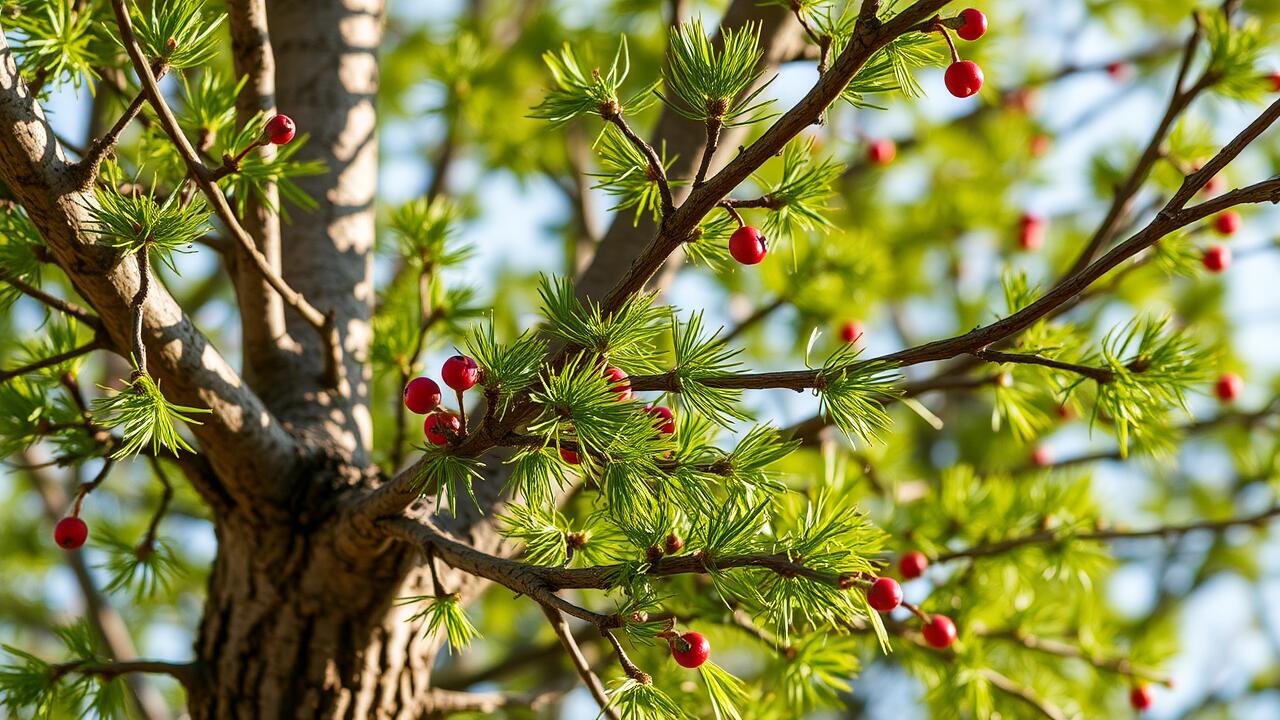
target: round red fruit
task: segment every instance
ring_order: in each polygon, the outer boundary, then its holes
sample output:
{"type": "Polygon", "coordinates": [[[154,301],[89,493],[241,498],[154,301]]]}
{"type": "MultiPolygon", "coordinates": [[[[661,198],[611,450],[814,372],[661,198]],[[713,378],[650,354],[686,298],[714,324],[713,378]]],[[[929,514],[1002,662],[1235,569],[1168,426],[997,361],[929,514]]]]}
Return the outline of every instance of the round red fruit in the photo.
{"type": "Polygon", "coordinates": [[[1149,687],[1145,685],[1137,685],[1130,690],[1129,697],[1131,706],[1136,710],[1141,712],[1151,708],[1154,701],[1153,695],[1149,687]]]}
{"type": "Polygon", "coordinates": [[[1232,211],[1226,211],[1217,215],[1214,220],[1214,226],[1216,231],[1220,234],[1226,236],[1232,235],[1239,230],[1242,223],[1240,215],[1232,211]]]}
{"type": "Polygon", "coordinates": [[[677,663],[686,668],[696,668],[706,662],[710,653],[710,644],[704,636],[696,632],[689,632],[670,639],[669,642],[673,657],[677,663]]]}
{"type": "Polygon", "coordinates": [[[768,253],[767,242],[763,234],[756,228],[750,225],[741,227],[732,234],[729,243],[730,254],[740,263],[746,265],[754,265],[760,263],[768,253]]]}
{"type": "Polygon", "coordinates": [[[1116,80],[1124,80],[1129,76],[1130,70],[1130,64],[1121,61],[1117,61],[1107,64],[1106,69],[1109,76],[1116,80]]]}
{"type": "Polygon", "coordinates": [[[84,544],[88,535],[88,528],[86,523],[78,517],[65,517],[56,524],[54,531],[55,543],[60,547],[67,550],[76,549],[84,544]]]}
{"type": "Polygon", "coordinates": [[[439,385],[433,380],[425,377],[416,377],[405,386],[403,397],[405,407],[415,414],[424,415],[430,412],[440,404],[441,392],[439,385]]]}
{"type": "Polygon", "coordinates": [[[674,434],[676,427],[673,411],[664,406],[649,405],[645,407],[645,411],[654,417],[654,424],[663,434],[674,434]]]}
{"type": "Polygon", "coordinates": [[[1216,273],[1220,273],[1226,271],[1230,266],[1232,259],[1232,254],[1230,248],[1220,245],[1212,245],[1205,250],[1202,258],[1202,262],[1205,268],[1210,271],[1216,273]]]}
{"type": "Polygon", "coordinates": [[[474,359],[464,355],[456,355],[447,359],[442,366],[442,379],[446,385],[457,391],[465,391],[476,385],[479,380],[479,368],[474,359]]]}
{"type": "Polygon", "coordinates": [[[578,465],[580,462],[580,457],[577,451],[560,447],[559,453],[563,461],[572,465],[578,465]]]}
{"type": "Polygon", "coordinates": [[[1043,245],[1046,232],[1046,223],[1044,219],[1038,216],[1029,213],[1021,216],[1020,221],[1019,246],[1026,251],[1036,251],[1043,245]]]}
{"type": "Polygon", "coordinates": [[[1045,446],[1041,445],[1034,448],[1031,457],[1031,462],[1037,467],[1046,467],[1052,464],[1054,460],[1053,453],[1045,446]]]}
{"type": "Polygon", "coordinates": [[[1233,373],[1225,373],[1215,382],[1215,394],[1220,401],[1224,403],[1230,403],[1236,400],[1244,390],[1244,381],[1240,376],[1233,373]]]}
{"type": "Polygon", "coordinates": [[[983,72],[977,64],[971,61],[964,60],[952,63],[945,72],[944,81],[949,93],[958,98],[967,98],[977,93],[982,87],[984,80],[983,72]]]}
{"type": "Polygon", "coordinates": [[[970,41],[976,40],[983,36],[987,30],[988,24],[987,18],[983,12],[974,8],[969,8],[960,12],[958,16],[963,22],[956,30],[956,34],[965,40],[970,41]]]}
{"type": "Polygon", "coordinates": [[[281,145],[288,144],[294,139],[296,132],[296,127],[294,122],[289,116],[281,114],[277,114],[270,119],[266,124],[264,132],[272,144],[281,145]]]}
{"type": "Polygon", "coordinates": [[[861,323],[853,319],[842,324],[840,331],[841,339],[846,343],[854,343],[858,341],[864,333],[864,329],[861,323]]]}
{"type": "Polygon", "coordinates": [[[877,579],[867,591],[868,604],[874,609],[880,612],[890,612],[899,606],[903,599],[903,593],[900,584],[891,578],[883,577],[877,579]]]}
{"type": "Polygon", "coordinates": [[[424,430],[427,440],[433,445],[445,445],[454,437],[461,433],[461,423],[458,416],[448,412],[437,412],[428,415],[424,423],[424,430]]]}
{"type": "Polygon", "coordinates": [[[950,646],[957,639],[957,632],[954,622],[948,617],[944,615],[934,615],[923,625],[922,632],[927,643],[932,647],[940,649],[950,646]]]}
{"type": "Polygon", "coordinates": [[[927,558],[922,552],[913,550],[903,554],[899,560],[899,572],[906,579],[912,579],[920,577],[928,566],[929,562],[927,558]]]}
{"type": "Polygon", "coordinates": [[[617,399],[621,401],[630,400],[633,396],[627,373],[616,367],[608,367],[604,372],[606,379],[609,383],[610,390],[617,395],[617,399]]]}
{"type": "Polygon", "coordinates": [[[868,147],[867,152],[869,161],[877,165],[886,165],[892,162],[896,156],[896,143],[890,139],[882,139],[871,142],[868,147]]]}

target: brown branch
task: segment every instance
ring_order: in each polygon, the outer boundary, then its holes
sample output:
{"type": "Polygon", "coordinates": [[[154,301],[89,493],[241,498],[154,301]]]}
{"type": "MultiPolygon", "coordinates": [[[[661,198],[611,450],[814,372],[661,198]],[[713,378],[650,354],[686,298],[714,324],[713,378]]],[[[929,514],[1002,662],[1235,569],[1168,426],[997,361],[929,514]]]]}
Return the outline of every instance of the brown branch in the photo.
{"type": "Polygon", "coordinates": [[[50,357],[42,359],[14,369],[0,372],[0,383],[4,383],[11,379],[47,368],[56,366],[73,359],[97,350],[106,349],[106,344],[102,339],[97,338],[77,347],[50,357]]]}
{"type": "MultiPolygon", "coordinates": [[[[74,170],[79,176],[82,189],[89,189],[97,178],[102,161],[113,151],[121,135],[129,125],[139,114],[146,100],[145,92],[138,92],[118,119],[105,135],[95,140],[79,162],[74,166],[74,170]]],[[[157,62],[151,65],[152,71],[157,78],[162,78],[168,69],[165,65],[157,62]]]]}
{"type": "Polygon", "coordinates": [[[51,682],[71,673],[98,677],[107,680],[126,674],[138,673],[167,675],[173,677],[189,690],[198,682],[200,665],[196,662],[178,663],[154,660],[126,660],[106,663],[73,662],[52,665],[51,682]]]}
{"type": "Polygon", "coordinates": [[[1022,702],[1041,716],[1050,720],[1068,720],[1067,716],[1063,711],[1039,697],[1032,689],[1020,684],[990,668],[984,668],[978,671],[994,688],[1022,702]]]}
{"type": "Polygon", "coordinates": [[[693,187],[698,188],[704,183],[714,155],[718,145],[722,124],[720,118],[709,118],[705,121],[706,141],[699,166],[694,178],[693,187]]]}
{"type": "Polygon", "coordinates": [[[345,368],[341,358],[342,351],[338,336],[335,317],[332,312],[325,314],[315,308],[299,293],[291,288],[258,250],[253,239],[242,227],[219,187],[211,179],[212,171],[203,164],[194,148],[184,134],[176,118],[160,90],[146,58],[137,42],[124,0],[111,0],[122,42],[132,62],[148,100],[156,112],[165,131],[182,157],[195,181],[210,202],[214,211],[263,277],[291,308],[319,333],[326,350],[324,380],[329,387],[340,389],[344,385],[345,368]]]}
{"type": "Polygon", "coordinates": [[[144,310],[150,286],[151,278],[148,248],[145,244],[134,253],[139,275],[139,285],[130,303],[130,311],[132,315],[131,344],[131,361],[135,366],[134,378],[147,372],[147,355],[143,336],[144,318],[144,310]]]}
{"type": "Polygon", "coordinates": [[[1134,679],[1157,683],[1168,686],[1171,682],[1168,677],[1155,671],[1135,665],[1127,658],[1106,656],[1087,651],[1079,646],[1059,640],[1040,637],[1013,627],[1013,629],[988,631],[979,629],[975,633],[984,638],[1010,641],[1029,650],[1053,656],[1082,660],[1098,670],[1109,672],[1134,679]]]}
{"type": "Polygon", "coordinates": [[[653,180],[657,182],[661,199],[661,214],[665,221],[674,211],[674,201],[670,185],[667,177],[665,168],[656,150],[633,130],[619,112],[610,111],[602,114],[605,120],[614,124],[628,141],[645,155],[649,164],[649,172],[653,180]]]}
{"type": "Polygon", "coordinates": [[[556,609],[543,605],[543,611],[584,684],[601,708],[601,714],[611,720],[621,720],[617,711],[610,703],[605,687],[583,654],[563,615],[556,609]]]}
{"type": "Polygon", "coordinates": [[[652,680],[651,676],[640,669],[629,657],[613,632],[609,629],[601,628],[601,633],[612,646],[619,662],[625,673],[630,679],[645,685],[651,684],[652,680]]]}
{"type": "Polygon", "coordinates": [[[89,327],[99,331],[105,330],[102,320],[88,310],[74,303],[52,295],[20,279],[3,268],[0,268],[0,279],[9,284],[22,293],[62,313],[73,317],[89,327]]]}
{"type": "Polygon", "coordinates": [[[786,296],[780,295],[773,300],[755,309],[749,316],[745,318],[723,336],[721,338],[721,342],[726,344],[734,340],[748,330],[764,320],[788,303],[786,296]]]}
{"type": "Polygon", "coordinates": [[[995,363],[1028,364],[1036,365],[1075,373],[1094,380],[1102,385],[1114,381],[1114,374],[1109,370],[1076,364],[1030,354],[1010,353],[988,350],[978,350],[969,354],[985,361],[995,363]]]}

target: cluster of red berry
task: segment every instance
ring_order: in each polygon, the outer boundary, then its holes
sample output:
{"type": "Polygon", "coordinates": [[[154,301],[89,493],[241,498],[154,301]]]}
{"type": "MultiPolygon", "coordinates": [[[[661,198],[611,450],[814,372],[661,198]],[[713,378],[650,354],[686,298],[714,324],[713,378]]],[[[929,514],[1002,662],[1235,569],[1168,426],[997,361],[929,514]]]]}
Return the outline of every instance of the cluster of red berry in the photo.
{"type": "MultiPolygon", "coordinates": [[[[426,377],[416,377],[404,387],[403,398],[405,408],[416,414],[425,415],[424,430],[428,442],[434,445],[444,445],[459,437],[463,431],[462,423],[458,415],[450,411],[439,409],[441,398],[441,389],[435,381],[426,377]]],[[[447,359],[442,366],[441,376],[446,385],[455,390],[461,403],[462,393],[476,385],[480,379],[480,370],[474,359],[464,355],[456,355],[447,359]]]]}
{"type": "MultiPolygon", "coordinates": [[[[900,584],[894,579],[887,577],[880,577],[875,580],[867,591],[868,604],[874,609],[880,612],[889,612],[900,606],[903,600],[903,592],[900,584]]],[[[957,630],[954,622],[948,616],[940,614],[922,616],[924,621],[921,631],[925,641],[929,646],[939,649],[947,648],[957,640],[957,630]]],[[[920,551],[912,551],[903,555],[899,561],[899,571],[904,579],[913,579],[919,577],[928,565],[928,559],[920,551]]]]}

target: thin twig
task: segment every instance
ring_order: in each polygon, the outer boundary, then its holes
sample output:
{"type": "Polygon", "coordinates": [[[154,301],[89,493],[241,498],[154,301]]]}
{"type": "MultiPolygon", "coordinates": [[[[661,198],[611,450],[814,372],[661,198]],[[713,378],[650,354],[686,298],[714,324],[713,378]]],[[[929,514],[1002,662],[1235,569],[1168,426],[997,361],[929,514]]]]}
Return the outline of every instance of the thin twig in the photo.
{"type": "Polygon", "coordinates": [[[1071,372],[1090,378],[1101,384],[1106,384],[1114,381],[1114,374],[1109,370],[1076,364],[1030,354],[1010,353],[988,350],[979,350],[971,353],[974,357],[993,363],[1030,364],[1071,372]]]}
{"type": "Polygon", "coordinates": [[[600,706],[602,715],[613,720],[621,720],[616,710],[610,703],[605,687],[583,654],[563,615],[558,610],[542,604],[543,611],[587,689],[600,706]]]}
{"type": "Polygon", "coordinates": [[[62,313],[73,317],[89,327],[99,331],[105,331],[105,327],[100,318],[88,310],[76,304],[49,294],[42,290],[27,283],[4,269],[0,267],[0,279],[9,284],[24,294],[62,313]]]}
{"type": "Polygon", "coordinates": [[[107,348],[105,342],[98,338],[77,347],[50,357],[42,359],[14,369],[0,372],[0,383],[6,382],[11,379],[47,368],[56,366],[94,351],[107,348]]]}
{"type": "Polygon", "coordinates": [[[167,675],[176,679],[185,687],[189,689],[194,685],[199,675],[199,664],[194,662],[180,663],[152,660],[128,660],[108,663],[73,662],[54,665],[50,673],[52,681],[71,673],[94,676],[109,680],[124,674],[135,673],[158,674],[167,675]]]}
{"type": "MultiPolygon", "coordinates": [[[[139,114],[146,100],[146,94],[140,91],[132,100],[118,119],[105,135],[93,141],[92,145],[76,165],[74,171],[79,174],[81,187],[88,188],[96,180],[101,163],[114,149],[121,135],[129,125],[139,114]]],[[[157,79],[162,78],[168,69],[163,63],[152,63],[152,71],[157,79]]]]}
{"type": "Polygon", "coordinates": [[[622,133],[627,140],[644,154],[649,164],[649,171],[653,179],[657,182],[661,199],[661,211],[664,221],[674,210],[674,202],[672,193],[663,163],[655,149],[632,129],[619,112],[611,112],[604,116],[606,120],[613,123],[622,133]]]}
{"type": "Polygon", "coordinates": [[[134,253],[139,274],[139,283],[138,288],[130,303],[130,309],[132,318],[131,333],[131,360],[135,366],[134,379],[139,375],[147,373],[147,355],[143,335],[145,302],[149,291],[150,281],[149,250],[145,244],[134,253]]]}

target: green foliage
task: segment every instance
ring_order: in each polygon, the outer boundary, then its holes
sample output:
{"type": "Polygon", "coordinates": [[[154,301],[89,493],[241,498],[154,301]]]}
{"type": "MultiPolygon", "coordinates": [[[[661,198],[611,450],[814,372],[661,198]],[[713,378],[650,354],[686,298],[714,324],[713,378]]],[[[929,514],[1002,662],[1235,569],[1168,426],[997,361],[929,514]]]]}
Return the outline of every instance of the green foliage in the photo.
{"type": "Polygon", "coordinates": [[[738,709],[739,706],[745,706],[748,700],[744,683],[714,662],[707,661],[697,669],[706,687],[713,714],[716,720],[741,720],[742,716],[738,709]]]}
{"type": "Polygon", "coordinates": [[[499,416],[505,415],[512,400],[532,387],[539,375],[541,364],[547,353],[547,344],[532,333],[524,333],[510,343],[501,344],[496,341],[493,323],[475,327],[467,338],[467,349],[482,371],[481,384],[494,399],[493,407],[499,416]]]}
{"type": "Polygon", "coordinates": [[[93,401],[92,413],[94,422],[108,429],[121,428],[123,443],[111,456],[117,459],[135,456],[145,450],[154,455],[163,447],[176,456],[180,450],[195,451],[177,430],[177,422],[200,425],[193,415],[211,413],[209,409],[189,407],[175,404],[164,397],[157,381],[145,374],[139,374],[117,391],[103,388],[111,393],[93,401]]]}
{"type": "Polygon", "coordinates": [[[112,190],[100,190],[97,194],[97,204],[88,207],[93,221],[92,231],[105,240],[106,244],[128,255],[144,250],[152,257],[161,261],[174,273],[178,272],[172,254],[190,252],[193,242],[207,231],[209,214],[201,199],[184,206],[176,192],[159,204],[150,195],[123,195],[112,190]]]}
{"type": "Polygon", "coordinates": [[[879,442],[881,433],[888,429],[891,422],[884,408],[885,403],[897,395],[896,386],[900,378],[893,370],[893,365],[880,362],[861,362],[857,359],[861,351],[852,344],[846,344],[832,353],[825,362],[821,372],[821,385],[818,391],[822,401],[822,413],[848,437],[858,437],[865,443],[879,442]]]}
{"type": "Polygon", "coordinates": [[[421,622],[424,628],[424,633],[429,636],[434,635],[443,629],[446,635],[450,652],[460,651],[469,647],[473,639],[480,635],[467,616],[461,605],[460,597],[456,595],[448,595],[442,597],[418,596],[397,599],[397,605],[425,603],[421,610],[409,618],[409,622],[421,622]]]}
{"type": "Polygon", "coordinates": [[[1270,81],[1267,76],[1267,69],[1263,64],[1269,42],[1275,42],[1274,27],[1269,32],[1257,18],[1248,18],[1237,27],[1233,27],[1221,13],[1202,13],[1201,18],[1209,51],[1206,72],[1214,91],[1226,97],[1241,100],[1259,100],[1270,88],[1270,81]]]}
{"type": "Polygon", "coordinates": [[[794,237],[803,233],[827,228],[831,225],[825,214],[830,209],[825,203],[833,195],[832,188],[844,169],[842,165],[830,159],[814,160],[813,155],[813,141],[794,141],[788,145],[783,154],[781,179],[767,190],[767,197],[775,207],[766,218],[764,226],[766,235],[773,238],[794,237]]]}
{"type": "Polygon", "coordinates": [[[9,283],[3,281],[5,277],[12,277],[38,287],[41,279],[41,268],[37,253],[44,247],[43,242],[26,213],[19,208],[14,207],[0,211],[0,268],[4,269],[0,275],[0,310],[5,310],[21,295],[20,291],[9,283]]]}
{"type": "MultiPolygon", "coordinates": [[[[294,180],[298,178],[319,175],[327,171],[325,163],[319,160],[297,161],[292,159],[306,144],[308,137],[304,134],[285,145],[274,146],[274,155],[269,159],[259,152],[250,152],[238,161],[236,170],[223,179],[229,186],[231,199],[238,215],[244,216],[249,198],[253,197],[266,208],[278,212],[287,223],[291,219],[284,203],[277,204],[266,188],[275,186],[281,199],[304,210],[313,210],[318,204],[294,180]]],[[[268,118],[259,113],[244,124],[237,133],[226,140],[224,156],[238,157],[260,139],[268,118]]]]}
{"type": "Polygon", "coordinates": [[[778,701],[801,712],[838,705],[842,694],[850,692],[852,688],[849,678],[854,677],[860,669],[858,641],[853,637],[824,633],[812,633],[793,645],[794,658],[777,661],[777,672],[781,675],[778,701]]]}
{"type": "Polygon", "coordinates": [[[567,42],[559,54],[548,52],[542,58],[553,75],[554,85],[548,89],[545,99],[531,111],[531,117],[549,121],[554,126],[561,125],[576,117],[586,114],[596,114],[604,117],[642,110],[655,83],[635,94],[624,103],[620,99],[621,87],[630,72],[630,59],[626,36],[622,36],[617,51],[607,72],[601,73],[598,68],[584,73],[571,46],[567,42]]]}
{"type": "MultiPolygon", "coordinates": [[[[642,216],[647,214],[656,222],[661,216],[661,193],[658,178],[651,173],[647,156],[624,136],[615,125],[607,125],[597,139],[595,147],[600,160],[601,172],[592,174],[599,179],[592,189],[601,189],[618,201],[611,209],[617,211],[635,209],[633,224],[637,224],[642,216]]],[[[663,170],[669,170],[674,158],[667,160],[662,152],[663,170]]],[[[668,184],[672,186],[683,184],[677,181],[668,184]]]]}
{"type": "Polygon", "coordinates": [[[107,559],[100,567],[109,574],[109,582],[103,587],[106,593],[129,591],[135,602],[160,591],[169,591],[185,571],[170,542],[161,538],[151,539],[142,543],[131,542],[109,532],[97,541],[97,545],[107,554],[107,559]]]}
{"type": "Polygon", "coordinates": [[[638,720],[681,720],[688,716],[668,695],[653,685],[628,678],[616,684],[609,691],[609,707],[614,707],[621,717],[638,720]]]}
{"type": "Polygon", "coordinates": [[[216,32],[226,16],[219,14],[211,20],[206,19],[203,0],[151,0],[149,10],[144,11],[138,3],[129,10],[138,42],[148,58],[172,68],[180,69],[198,66],[215,58],[221,41],[216,32]]]}
{"type": "MultiPolygon", "coordinates": [[[[868,100],[867,96],[898,92],[910,99],[925,95],[914,75],[920,69],[945,65],[948,59],[940,38],[934,34],[916,32],[898,37],[872,55],[841,93],[841,98],[855,108],[882,108],[868,100]]],[[[830,51],[833,58],[838,56],[848,44],[856,23],[856,12],[851,12],[851,5],[846,4],[838,11],[831,7],[815,15],[815,26],[821,35],[832,38],[830,51]]]]}
{"type": "Polygon", "coordinates": [[[183,88],[183,107],[178,119],[184,130],[201,138],[217,138],[223,130],[235,128],[235,100],[247,81],[247,76],[238,80],[225,73],[210,68],[203,71],[194,83],[184,74],[179,75],[183,88]]]}
{"type": "Polygon", "coordinates": [[[674,110],[686,118],[703,122],[733,126],[758,122],[766,117],[758,112],[768,105],[770,101],[754,102],[767,83],[747,92],[763,73],[758,64],[763,52],[759,45],[760,25],[751,23],[738,28],[725,28],[720,39],[722,47],[718,49],[712,44],[704,29],[700,17],[671,28],[665,76],[666,95],[659,95],[674,110]]]}
{"type": "Polygon", "coordinates": [[[99,717],[122,717],[125,712],[125,688],[123,676],[107,680],[74,671],[77,664],[97,664],[103,661],[96,649],[91,630],[86,621],[82,620],[75,624],[57,627],[53,631],[61,645],[65,647],[67,658],[63,664],[55,665],[9,645],[2,646],[17,662],[0,667],[0,704],[16,717],[24,715],[41,720],[52,720],[70,715],[93,715],[99,717]]]}
{"type": "Polygon", "coordinates": [[[97,68],[103,64],[101,25],[95,21],[94,15],[79,8],[80,3],[69,0],[19,0],[11,10],[6,2],[6,26],[21,33],[11,44],[18,65],[30,79],[45,78],[41,91],[46,92],[52,87],[69,81],[76,88],[80,88],[85,78],[97,78],[97,68]]]}
{"type": "Polygon", "coordinates": [[[738,407],[742,393],[741,389],[716,387],[712,384],[715,380],[730,377],[740,369],[740,362],[735,359],[741,351],[724,343],[718,336],[718,332],[706,333],[703,328],[702,312],[693,313],[684,324],[673,314],[671,321],[671,330],[675,359],[674,374],[681,390],[679,397],[680,405],[701,414],[726,427],[735,419],[748,419],[738,407]]]}
{"type": "Polygon", "coordinates": [[[390,229],[397,240],[398,254],[416,269],[424,271],[458,265],[471,257],[473,249],[470,245],[459,245],[455,240],[462,210],[446,198],[440,197],[435,199],[419,198],[406,203],[395,210],[390,219],[390,229]]]}
{"type": "Polygon", "coordinates": [[[485,465],[477,459],[450,454],[447,450],[432,446],[424,449],[426,453],[421,463],[416,487],[419,494],[430,491],[433,482],[436,495],[435,504],[436,512],[440,510],[442,500],[449,513],[456,516],[457,512],[457,501],[460,489],[464,491],[474,504],[479,507],[474,494],[473,482],[482,478],[478,470],[485,465]]]}
{"type": "Polygon", "coordinates": [[[565,342],[571,347],[589,351],[599,356],[607,362],[630,372],[656,369],[653,357],[653,342],[662,331],[661,323],[668,311],[654,306],[655,295],[642,293],[629,298],[618,310],[605,314],[598,303],[589,300],[585,303],[576,297],[571,281],[567,278],[544,279],[540,283],[539,292],[543,302],[542,311],[548,322],[545,332],[552,337],[565,342]]]}

